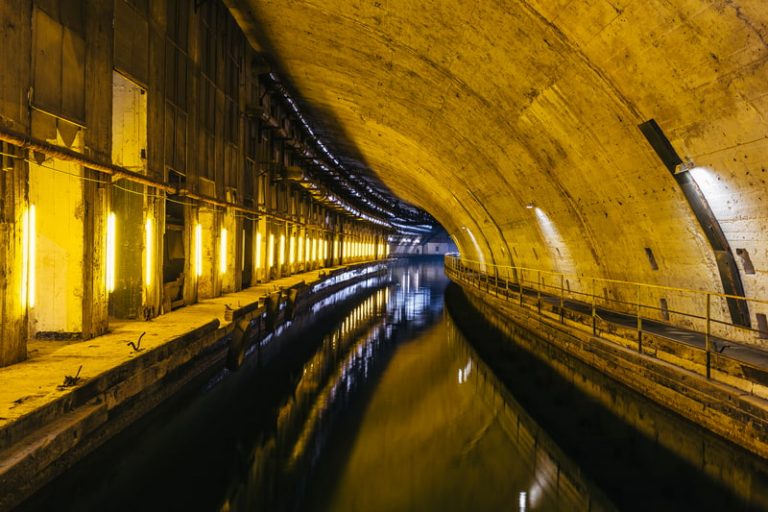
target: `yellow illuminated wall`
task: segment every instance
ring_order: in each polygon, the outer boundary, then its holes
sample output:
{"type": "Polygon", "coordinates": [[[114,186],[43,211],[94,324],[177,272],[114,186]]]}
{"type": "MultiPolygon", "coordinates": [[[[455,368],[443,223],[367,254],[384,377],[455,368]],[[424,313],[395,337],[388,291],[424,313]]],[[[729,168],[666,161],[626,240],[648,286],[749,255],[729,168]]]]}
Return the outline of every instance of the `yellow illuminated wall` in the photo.
{"type": "Polygon", "coordinates": [[[34,162],[29,162],[29,203],[35,208],[28,210],[27,217],[29,238],[27,268],[27,304],[34,310],[31,314],[35,332],[48,331],[82,332],[82,315],[84,239],[82,207],[82,169],[79,165],[50,158],[40,165],[34,162]]]}

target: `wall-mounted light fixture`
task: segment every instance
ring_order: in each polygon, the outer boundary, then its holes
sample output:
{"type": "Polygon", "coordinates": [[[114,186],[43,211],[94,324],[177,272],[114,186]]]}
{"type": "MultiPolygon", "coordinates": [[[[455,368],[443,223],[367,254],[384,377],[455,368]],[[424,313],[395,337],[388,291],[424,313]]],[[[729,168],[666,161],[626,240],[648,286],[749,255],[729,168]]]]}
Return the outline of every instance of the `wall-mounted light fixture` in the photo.
{"type": "Polygon", "coordinates": [[[676,165],[675,169],[673,174],[680,174],[692,170],[695,166],[693,162],[690,158],[686,158],[682,163],[676,165]]]}
{"type": "Polygon", "coordinates": [[[202,261],[203,257],[202,244],[202,226],[199,222],[195,226],[195,238],[194,242],[195,252],[195,275],[198,277],[202,276],[202,261]]]}
{"type": "Polygon", "coordinates": [[[220,243],[219,264],[219,268],[220,274],[225,274],[227,270],[227,232],[226,228],[221,228],[220,243]]]}
{"type": "Polygon", "coordinates": [[[22,248],[23,252],[22,257],[21,302],[22,307],[35,307],[36,269],[36,210],[34,204],[30,204],[23,216],[22,221],[22,248]]]}
{"type": "Polygon", "coordinates": [[[297,262],[301,263],[303,261],[304,253],[304,243],[303,236],[299,235],[297,239],[297,252],[298,250],[297,258],[297,262]]]}
{"type": "Polygon", "coordinates": [[[274,265],[274,244],[275,246],[274,234],[270,233],[268,239],[268,253],[267,268],[272,268],[274,265]]]}
{"type": "Polygon", "coordinates": [[[153,267],[154,255],[154,222],[152,217],[148,215],[145,222],[145,284],[148,288],[152,283],[152,279],[154,271],[153,267]]]}
{"type": "Polygon", "coordinates": [[[107,219],[106,246],[106,270],[105,274],[106,290],[110,294],[115,288],[116,251],[116,217],[114,212],[109,212],[107,219]]]}
{"type": "Polygon", "coordinates": [[[531,209],[535,208],[535,204],[532,200],[531,202],[527,203],[525,207],[527,208],[525,209],[531,209]]]}
{"type": "Polygon", "coordinates": [[[255,248],[254,255],[255,261],[254,266],[255,264],[256,269],[261,269],[261,235],[260,231],[257,231],[255,239],[255,248]]]}

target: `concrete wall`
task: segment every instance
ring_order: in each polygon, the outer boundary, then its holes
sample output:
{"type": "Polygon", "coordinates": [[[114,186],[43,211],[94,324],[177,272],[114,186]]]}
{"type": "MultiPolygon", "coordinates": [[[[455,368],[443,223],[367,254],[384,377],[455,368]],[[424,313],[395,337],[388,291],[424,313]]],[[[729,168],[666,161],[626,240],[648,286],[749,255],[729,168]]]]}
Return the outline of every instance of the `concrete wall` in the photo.
{"type": "MultiPolygon", "coordinates": [[[[748,251],[755,273],[746,274],[742,259],[736,258],[747,295],[765,297],[768,286],[768,210],[765,206],[767,141],[765,127],[768,13],[762,0],[695,2],[656,0],[633,2],[535,0],[530,2],[433,2],[428,5],[400,0],[373,2],[272,3],[243,0],[236,2],[253,15],[256,36],[284,77],[300,92],[306,110],[334,143],[334,150],[364,162],[396,193],[431,212],[456,240],[465,258],[494,263],[679,287],[723,291],[713,251],[678,184],[637,128],[643,122],[655,118],[682,159],[701,169],[693,172],[733,248],[748,251]],[[651,267],[645,249],[653,250],[658,269],[651,267]]],[[[716,317],[729,318],[725,304],[718,304],[716,317]]],[[[704,304],[681,304],[671,297],[669,308],[704,304]]],[[[752,307],[752,325],[762,307],[752,307]]]]}
{"type": "MultiPolygon", "coordinates": [[[[107,332],[110,318],[149,319],[169,310],[268,280],[328,264],[318,259],[308,266],[305,255],[288,260],[288,240],[307,229],[319,240],[337,232],[359,240],[381,240],[382,227],[359,218],[328,184],[319,184],[306,162],[308,154],[325,163],[325,157],[314,154],[316,141],[292,111],[281,87],[260,68],[256,54],[221,1],[205,2],[198,9],[186,1],[100,0],[13,0],[0,4],[0,61],[0,132],[21,134],[42,148],[46,143],[70,151],[67,157],[0,144],[0,324],[0,366],[25,359],[27,336],[84,340],[107,332]],[[265,269],[268,232],[285,238],[284,259],[265,269]],[[136,176],[112,181],[106,173],[84,165],[83,158],[105,165],[114,164],[135,172],[136,176]],[[262,243],[260,269],[254,261],[257,232],[262,243]]],[[[346,263],[376,258],[374,251],[357,251],[337,260],[346,263]]]]}

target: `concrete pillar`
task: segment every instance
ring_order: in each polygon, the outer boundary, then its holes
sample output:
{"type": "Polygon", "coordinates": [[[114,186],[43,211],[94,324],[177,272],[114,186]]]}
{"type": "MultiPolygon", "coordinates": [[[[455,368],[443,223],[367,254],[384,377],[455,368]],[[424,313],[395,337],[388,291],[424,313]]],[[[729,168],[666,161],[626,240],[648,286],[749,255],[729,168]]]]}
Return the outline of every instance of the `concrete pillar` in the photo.
{"type": "MultiPolygon", "coordinates": [[[[0,247],[0,367],[26,359],[27,325],[27,307],[22,301],[21,289],[25,284],[22,279],[23,255],[23,218],[26,214],[25,197],[27,164],[20,160],[7,158],[3,161],[5,170],[0,172],[0,247]]],[[[2,145],[4,153],[10,151],[9,145],[2,145]]]]}
{"type": "Polygon", "coordinates": [[[216,277],[216,255],[216,242],[218,238],[215,233],[216,219],[216,213],[214,209],[202,206],[198,210],[198,221],[200,225],[199,231],[201,234],[201,253],[202,257],[201,266],[201,274],[198,279],[198,299],[211,298],[218,295],[218,280],[216,277]]]}
{"type": "Polygon", "coordinates": [[[240,224],[235,216],[233,211],[228,210],[220,212],[219,217],[220,221],[219,223],[217,249],[216,253],[217,263],[217,271],[221,283],[219,294],[236,291],[236,276],[240,270],[238,259],[238,244],[240,244],[239,229],[240,224]]]}
{"type": "MultiPolygon", "coordinates": [[[[21,159],[0,156],[0,246],[0,367],[26,359],[27,323],[26,307],[21,303],[22,269],[22,220],[26,206],[27,164],[21,159]]],[[[18,131],[27,132],[29,125],[28,109],[24,108],[25,100],[22,91],[27,91],[31,81],[30,59],[17,57],[31,55],[31,35],[28,29],[21,29],[30,25],[32,4],[25,0],[9,0],[0,3],[0,39],[3,43],[0,47],[0,59],[3,63],[3,71],[0,75],[0,117],[3,123],[18,131]]],[[[21,156],[25,154],[6,144],[0,144],[0,152],[21,156]]]]}

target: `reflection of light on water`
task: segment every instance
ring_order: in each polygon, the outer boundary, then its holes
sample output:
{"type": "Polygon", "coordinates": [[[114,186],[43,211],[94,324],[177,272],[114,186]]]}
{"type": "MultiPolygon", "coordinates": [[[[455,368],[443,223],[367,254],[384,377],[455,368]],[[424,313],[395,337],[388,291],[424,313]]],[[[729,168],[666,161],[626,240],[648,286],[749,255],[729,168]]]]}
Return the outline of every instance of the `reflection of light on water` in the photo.
{"type": "Polygon", "coordinates": [[[323,289],[354,277],[358,277],[379,272],[387,268],[385,264],[378,264],[358,269],[355,269],[338,274],[319,283],[314,285],[311,289],[313,293],[323,289]]]}
{"type": "Polygon", "coordinates": [[[352,285],[332,294],[324,299],[317,302],[311,307],[311,313],[315,314],[329,306],[345,300],[363,289],[379,286],[384,282],[384,278],[375,277],[352,285]]]}
{"type": "MultiPolygon", "coordinates": [[[[526,466],[532,478],[524,480],[518,488],[527,489],[518,492],[518,510],[523,511],[535,510],[539,507],[552,506],[552,498],[559,504],[559,509],[570,510],[578,507],[571,506],[570,497],[562,496],[558,494],[564,481],[571,485],[589,485],[582,481],[580,475],[569,474],[562,471],[563,465],[554,454],[557,450],[551,451],[552,442],[510,393],[504,389],[482,358],[478,358],[459,330],[450,315],[446,315],[448,342],[459,349],[467,361],[465,367],[458,370],[458,379],[460,384],[467,382],[470,371],[474,372],[473,383],[475,383],[474,397],[493,407],[495,419],[507,433],[514,433],[515,442],[522,453],[530,453],[531,457],[520,463],[526,466]],[[504,414],[498,414],[498,401],[505,402],[504,414]]],[[[590,499],[595,496],[589,495],[590,499]]]]}
{"type": "MultiPolygon", "coordinates": [[[[334,332],[324,338],[324,345],[303,368],[302,376],[291,399],[287,401],[278,416],[291,419],[285,425],[293,425],[297,430],[296,437],[287,448],[290,454],[288,468],[302,461],[313,464],[333,421],[334,409],[343,408],[359,386],[367,381],[384,347],[417,328],[426,325],[438,310],[442,309],[442,295],[436,292],[429,282],[447,280],[442,270],[431,273],[409,267],[393,269],[386,281],[391,284],[382,288],[352,309],[338,325],[334,332]],[[420,288],[425,278],[428,282],[426,288],[420,288]]],[[[330,295],[321,307],[329,307],[351,294],[330,295]]],[[[382,286],[384,278],[368,279],[365,286],[382,286]]],[[[466,380],[472,370],[473,363],[469,361],[463,370],[462,379],[466,380]]]]}

